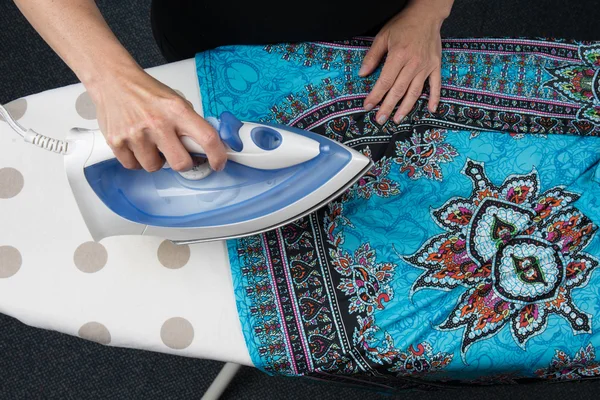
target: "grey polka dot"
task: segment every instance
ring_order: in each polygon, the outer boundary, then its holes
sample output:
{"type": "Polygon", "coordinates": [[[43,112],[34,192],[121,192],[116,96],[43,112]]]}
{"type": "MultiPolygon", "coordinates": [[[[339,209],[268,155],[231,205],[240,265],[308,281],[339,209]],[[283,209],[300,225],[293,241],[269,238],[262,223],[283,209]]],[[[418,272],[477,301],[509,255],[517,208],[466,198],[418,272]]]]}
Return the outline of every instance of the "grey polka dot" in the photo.
{"type": "Polygon", "coordinates": [[[185,349],[192,343],[194,336],[194,329],[189,321],[180,317],[175,317],[168,320],[162,325],[161,332],[161,338],[164,344],[170,348],[175,349],[185,349]]]}
{"type": "Polygon", "coordinates": [[[88,322],[81,327],[78,332],[79,337],[105,345],[108,345],[111,341],[111,337],[110,333],[106,327],[102,324],[97,322],[88,322]]]}
{"type": "Polygon", "coordinates": [[[96,113],[96,108],[92,100],[87,91],[81,94],[77,99],[75,105],[77,113],[83,118],[87,120],[93,120],[97,118],[96,113]]]}
{"type": "Polygon", "coordinates": [[[188,263],[190,256],[190,249],[188,245],[177,245],[172,242],[168,240],[164,240],[160,245],[157,252],[158,259],[163,266],[170,269],[177,269],[182,267],[188,263]]]}
{"type": "Polygon", "coordinates": [[[20,193],[24,185],[24,179],[22,174],[17,170],[13,168],[8,167],[6,168],[0,168],[0,199],[6,199],[11,198],[15,196],[20,193]]]}
{"type": "MultiPolygon", "coordinates": [[[[22,98],[13,101],[3,106],[10,114],[13,119],[18,120],[23,117],[26,112],[28,104],[26,98],[22,98]]],[[[4,120],[0,115],[0,120],[2,121],[4,120]]]]}
{"type": "Polygon", "coordinates": [[[96,242],[85,242],[76,248],[74,255],[74,262],[77,268],[83,272],[92,273],[99,271],[106,265],[108,257],[105,247],[101,244],[96,242]]]}
{"type": "Polygon", "coordinates": [[[12,276],[18,272],[22,264],[22,257],[19,251],[15,248],[11,246],[0,246],[0,278],[8,278],[12,276]]]}

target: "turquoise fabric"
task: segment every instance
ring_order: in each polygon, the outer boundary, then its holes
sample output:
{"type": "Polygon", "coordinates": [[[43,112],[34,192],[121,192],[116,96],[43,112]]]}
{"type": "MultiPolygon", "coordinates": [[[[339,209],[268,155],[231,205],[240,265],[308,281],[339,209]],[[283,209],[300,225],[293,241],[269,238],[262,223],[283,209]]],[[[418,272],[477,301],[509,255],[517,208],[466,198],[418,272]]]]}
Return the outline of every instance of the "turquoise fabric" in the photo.
{"type": "Polygon", "coordinates": [[[362,101],[378,77],[358,78],[357,72],[369,42],[364,39],[345,43],[226,47],[196,55],[196,61],[205,115],[214,117],[227,110],[244,120],[281,123],[316,131],[356,148],[377,162],[369,174],[344,195],[309,218],[268,234],[227,242],[238,309],[248,348],[255,366],[271,374],[368,376],[372,379],[416,377],[423,381],[477,383],[515,381],[532,378],[579,379],[600,374],[594,351],[600,344],[600,276],[598,272],[600,239],[596,232],[600,219],[600,150],[599,125],[600,50],[597,44],[515,40],[449,40],[444,42],[442,100],[438,115],[426,111],[427,92],[404,123],[378,125],[373,114],[362,111],[362,101]]]}

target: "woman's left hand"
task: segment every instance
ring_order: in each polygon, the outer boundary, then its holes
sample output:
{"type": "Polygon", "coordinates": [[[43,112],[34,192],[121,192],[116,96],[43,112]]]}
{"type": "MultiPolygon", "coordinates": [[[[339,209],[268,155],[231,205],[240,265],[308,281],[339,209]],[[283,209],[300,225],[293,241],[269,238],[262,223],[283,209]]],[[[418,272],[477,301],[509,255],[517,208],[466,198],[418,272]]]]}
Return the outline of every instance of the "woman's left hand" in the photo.
{"type": "Polygon", "coordinates": [[[381,124],[388,120],[398,102],[402,100],[393,118],[394,122],[399,123],[411,110],[422,93],[425,80],[429,78],[430,93],[428,107],[431,112],[435,112],[440,98],[441,80],[441,39],[440,30],[443,22],[449,13],[453,0],[412,0],[406,8],[386,24],[375,38],[371,47],[364,59],[358,75],[367,76],[375,70],[386,53],[387,57],[379,77],[371,92],[364,101],[364,109],[369,112],[386,96],[377,113],[376,120],[381,124]]]}

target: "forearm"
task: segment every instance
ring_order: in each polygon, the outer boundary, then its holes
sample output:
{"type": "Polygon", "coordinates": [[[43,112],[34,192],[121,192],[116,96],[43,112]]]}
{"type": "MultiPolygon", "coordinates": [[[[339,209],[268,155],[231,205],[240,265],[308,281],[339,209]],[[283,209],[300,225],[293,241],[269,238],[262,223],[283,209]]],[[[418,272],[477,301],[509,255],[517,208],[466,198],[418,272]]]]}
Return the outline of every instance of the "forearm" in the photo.
{"type": "Polygon", "coordinates": [[[31,24],[43,38],[74,72],[84,85],[90,89],[118,74],[125,71],[139,69],[139,67],[109,28],[93,0],[14,0],[18,7],[31,24]]]}

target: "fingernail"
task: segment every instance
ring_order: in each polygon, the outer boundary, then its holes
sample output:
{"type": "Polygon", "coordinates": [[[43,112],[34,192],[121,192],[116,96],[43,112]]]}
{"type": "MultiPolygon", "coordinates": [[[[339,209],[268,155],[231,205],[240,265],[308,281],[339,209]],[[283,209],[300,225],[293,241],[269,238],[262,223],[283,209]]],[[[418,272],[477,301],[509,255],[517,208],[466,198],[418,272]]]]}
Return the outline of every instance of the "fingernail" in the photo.
{"type": "Polygon", "coordinates": [[[438,104],[435,104],[433,107],[432,113],[433,111],[433,113],[437,112],[438,106],[438,104]]]}
{"type": "Polygon", "coordinates": [[[366,65],[362,65],[360,69],[359,70],[358,74],[361,76],[365,74],[367,70],[367,69],[366,65]]]}
{"type": "Polygon", "coordinates": [[[395,117],[394,121],[397,125],[398,124],[404,120],[405,116],[401,115],[399,115],[395,117]]]}
{"type": "Polygon", "coordinates": [[[383,114],[377,118],[377,122],[381,125],[385,123],[387,119],[388,118],[386,114],[383,114]]]}
{"type": "Polygon", "coordinates": [[[368,112],[372,110],[374,107],[375,106],[371,103],[369,103],[364,106],[364,110],[368,112]]]}

